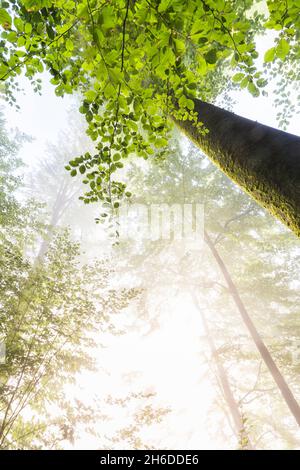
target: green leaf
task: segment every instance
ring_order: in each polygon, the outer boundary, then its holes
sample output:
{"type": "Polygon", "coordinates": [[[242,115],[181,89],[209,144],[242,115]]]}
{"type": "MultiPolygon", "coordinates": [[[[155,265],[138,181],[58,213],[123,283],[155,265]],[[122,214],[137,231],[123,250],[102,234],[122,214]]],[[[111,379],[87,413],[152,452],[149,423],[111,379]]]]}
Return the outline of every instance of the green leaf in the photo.
{"type": "Polygon", "coordinates": [[[267,80],[262,78],[258,80],[257,79],[256,85],[259,87],[263,87],[267,85],[267,80]]]}
{"type": "Polygon", "coordinates": [[[193,110],[194,108],[194,103],[191,99],[187,99],[186,102],[186,106],[189,110],[193,110]]]}
{"type": "Polygon", "coordinates": [[[160,60],[160,63],[166,66],[169,65],[174,65],[175,63],[176,58],[171,48],[169,48],[164,51],[162,56],[160,60]]]}
{"type": "Polygon", "coordinates": [[[7,73],[8,69],[8,67],[6,65],[2,64],[0,64],[0,76],[5,75],[7,73]]]}
{"type": "Polygon", "coordinates": [[[282,60],[284,60],[288,53],[289,53],[290,47],[288,42],[283,38],[278,42],[278,44],[276,48],[276,55],[282,60]]]}
{"type": "Polygon", "coordinates": [[[178,101],[180,107],[183,108],[188,108],[189,110],[193,110],[194,108],[194,102],[190,99],[189,99],[185,96],[181,96],[178,101]]]}
{"type": "Polygon", "coordinates": [[[73,177],[77,175],[77,170],[75,169],[73,169],[70,173],[71,176],[73,177]]]}
{"type": "Polygon", "coordinates": [[[176,53],[179,55],[182,55],[185,51],[185,42],[182,40],[176,39],[172,40],[174,41],[176,53]]]}
{"type": "Polygon", "coordinates": [[[115,16],[114,9],[110,6],[103,10],[102,14],[103,22],[102,27],[104,31],[107,31],[109,29],[113,28],[115,25],[115,16]]]}
{"type": "Polygon", "coordinates": [[[207,53],[206,53],[204,57],[205,57],[206,62],[210,64],[215,64],[217,60],[217,54],[216,49],[212,49],[207,53]]]}
{"type": "Polygon", "coordinates": [[[77,16],[81,19],[88,19],[89,17],[88,5],[84,3],[80,3],[77,7],[77,16]]]}
{"type": "Polygon", "coordinates": [[[108,83],[104,90],[104,95],[106,99],[109,99],[115,96],[116,94],[115,87],[110,83],[108,83]]]}
{"type": "Polygon", "coordinates": [[[30,35],[32,31],[32,27],[31,23],[26,23],[25,26],[25,33],[29,35],[30,35]]]}
{"type": "Polygon", "coordinates": [[[24,26],[23,22],[20,18],[16,17],[15,19],[14,17],[14,24],[17,29],[19,32],[23,32],[24,28],[24,26]]]}
{"type": "Polygon", "coordinates": [[[66,47],[66,48],[68,51],[72,51],[74,49],[74,45],[72,41],[68,38],[65,43],[66,47]]]}
{"type": "Polygon", "coordinates": [[[17,33],[14,31],[12,31],[8,34],[7,39],[7,40],[13,44],[16,42],[17,42],[17,33]]]}
{"type": "Polygon", "coordinates": [[[90,102],[93,102],[97,96],[97,92],[94,90],[88,90],[85,94],[86,99],[90,102]]]}
{"type": "Polygon", "coordinates": [[[18,39],[17,44],[18,47],[22,47],[24,46],[26,41],[24,37],[22,36],[21,35],[18,39]]]}
{"type": "Polygon", "coordinates": [[[197,70],[199,74],[204,75],[207,69],[207,65],[205,60],[203,56],[198,55],[197,59],[197,63],[198,65],[197,70]]]}
{"type": "Polygon", "coordinates": [[[237,73],[232,77],[232,81],[238,83],[236,82],[241,82],[245,75],[244,73],[237,73]]]}
{"type": "Polygon", "coordinates": [[[158,8],[158,12],[162,13],[163,12],[164,12],[168,9],[172,2],[172,0],[162,0],[159,5],[158,8]]]}
{"type": "Polygon", "coordinates": [[[181,96],[178,101],[178,103],[180,107],[181,108],[185,108],[186,102],[186,98],[185,96],[181,96]]]}
{"type": "Polygon", "coordinates": [[[249,80],[248,76],[247,76],[241,81],[240,86],[242,89],[247,87],[249,80]]]}
{"type": "Polygon", "coordinates": [[[138,131],[138,126],[136,122],[131,120],[128,120],[127,123],[127,127],[132,130],[136,132],[138,131]]]}
{"type": "Polygon", "coordinates": [[[247,87],[249,92],[255,97],[259,96],[260,93],[258,88],[257,88],[253,82],[249,82],[248,87],[247,87]]]}
{"type": "Polygon", "coordinates": [[[275,47],[273,47],[266,51],[266,53],[264,55],[264,62],[272,62],[274,60],[275,56],[275,47]]]}
{"type": "Polygon", "coordinates": [[[155,146],[158,148],[161,148],[166,146],[168,143],[168,141],[164,138],[159,138],[161,139],[157,139],[155,142],[155,146]]]}
{"type": "Polygon", "coordinates": [[[87,122],[91,122],[93,119],[93,113],[91,111],[87,111],[86,116],[86,118],[87,122]]]}
{"type": "Polygon", "coordinates": [[[5,27],[8,26],[8,27],[12,24],[12,20],[8,12],[4,9],[0,9],[0,24],[5,27]]]}
{"type": "Polygon", "coordinates": [[[79,168],[80,173],[83,174],[85,173],[86,169],[85,165],[81,165],[79,168]]]}
{"type": "Polygon", "coordinates": [[[195,21],[194,21],[191,29],[190,34],[193,35],[203,30],[203,21],[199,19],[195,21]]]}

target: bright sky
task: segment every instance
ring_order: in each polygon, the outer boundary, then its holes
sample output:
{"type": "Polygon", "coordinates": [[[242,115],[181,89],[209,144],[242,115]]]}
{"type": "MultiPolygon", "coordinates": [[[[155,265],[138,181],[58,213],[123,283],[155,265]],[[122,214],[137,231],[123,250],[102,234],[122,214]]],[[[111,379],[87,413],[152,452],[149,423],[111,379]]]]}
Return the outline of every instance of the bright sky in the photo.
{"type": "Polygon", "coordinates": [[[73,102],[73,96],[57,97],[54,92],[54,86],[49,83],[48,74],[43,74],[43,82],[42,97],[34,92],[30,83],[26,78],[22,79],[20,83],[23,91],[17,94],[17,102],[21,109],[18,112],[15,108],[5,105],[5,114],[8,128],[13,128],[18,127],[21,131],[26,133],[34,138],[34,142],[26,144],[22,150],[22,158],[29,164],[32,158],[41,158],[47,141],[54,142],[58,142],[58,135],[60,130],[67,128],[68,120],[68,110],[71,106],[73,102]]]}

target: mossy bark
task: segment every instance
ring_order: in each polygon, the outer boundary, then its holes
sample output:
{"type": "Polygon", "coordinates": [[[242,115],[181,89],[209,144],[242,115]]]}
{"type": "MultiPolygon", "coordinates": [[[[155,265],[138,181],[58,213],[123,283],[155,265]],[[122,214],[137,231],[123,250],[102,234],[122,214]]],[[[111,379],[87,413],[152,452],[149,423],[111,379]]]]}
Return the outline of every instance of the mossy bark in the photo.
{"type": "Polygon", "coordinates": [[[268,210],[300,237],[300,137],[278,130],[242,117],[195,98],[195,109],[199,119],[210,132],[204,136],[191,120],[181,121],[173,119],[176,123],[197,146],[227,175],[264,207],[268,210]]]}

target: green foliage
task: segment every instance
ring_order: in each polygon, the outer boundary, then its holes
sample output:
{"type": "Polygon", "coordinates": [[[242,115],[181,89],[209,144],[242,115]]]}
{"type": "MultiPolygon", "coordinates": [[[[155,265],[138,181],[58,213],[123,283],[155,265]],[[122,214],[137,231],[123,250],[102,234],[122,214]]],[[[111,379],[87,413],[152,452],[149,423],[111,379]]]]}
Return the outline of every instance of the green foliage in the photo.
{"type": "Polygon", "coordinates": [[[264,61],[267,62],[271,62],[273,61],[275,57],[276,51],[275,47],[273,47],[266,51],[266,52],[264,56],[264,61]]]}
{"type": "Polygon", "coordinates": [[[288,43],[286,39],[282,38],[281,38],[278,43],[276,49],[276,55],[282,60],[284,60],[288,54],[290,49],[289,43],[288,43]]]}
{"type": "Polygon", "coordinates": [[[42,89],[37,75],[47,69],[52,76],[51,81],[58,96],[80,91],[83,98],[80,109],[87,122],[89,136],[96,144],[96,152],[76,158],[69,170],[72,176],[83,175],[88,189],[82,198],[85,203],[99,201],[113,208],[113,204],[122,200],[126,186],[117,180],[125,163],[132,154],[146,159],[154,153],[160,158],[164,158],[170,129],[169,114],[181,120],[191,119],[201,129],[193,104],[193,97],[198,96],[211,102],[229,83],[228,79],[222,82],[222,76],[227,78],[233,73],[233,81],[256,97],[267,82],[256,68],[255,60],[258,56],[255,45],[255,34],[270,29],[279,33],[274,46],[265,53],[265,61],[267,65],[299,56],[299,2],[290,0],[267,1],[269,20],[255,9],[255,0],[231,0],[227,2],[208,0],[170,1],[134,0],[83,0],[79,2],[58,0],[46,1],[17,1],[10,4],[4,2],[0,12],[2,29],[0,47],[0,79],[5,82],[6,97],[12,104],[15,100],[13,95],[18,76],[23,70],[38,93],[42,89]],[[115,164],[114,154],[121,155],[122,160],[115,164]]]}
{"type": "Polygon", "coordinates": [[[32,417],[37,415],[42,429],[46,432],[42,416],[47,413],[49,403],[57,403],[63,395],[63,387],[69,382],[73,382],[75,373],[83,368],[93,368],[93,363],[87,350],[96,344],[89,333],[93,331],[105,330],[108,326],[109,319],[103,307],[109,305],[112,312],[124,307],[135,293],[110,291],[103,297],[103,290],[108,286],[109,268],[105,262],[96,262],[94,266],[85,266],[78,269],[78,248],[65,233],[58,233],[50,243],[42,264],[34,268],[30,262],[22,256],[21,251],[7,239],[1,239],[0,248],[0,264],[2,276],[1,289],[1,338],[5,340],[6,348],[6,362],[0,366],[2,419],[0,431],[0,448],[23,448],[23,435],[25,434],[35,448],[40,448],[38,443],[43,437],[42,432],[36,433],[34,420],[23,417],[24,408],[28,410],[32,417]]]}
{"type": "Polygon", "coordinates": [[[291,0],[278,2],[273,0],[267,2],[269,13],[268,21],[264,25],[265,28],[275,30],[277,34],[274,47],[267,51],[265,57],[266,67],[271,77],[275,80],[275,88],[277,97],[274,103],[278,108],[277,119],[280,127],[286,129],[289,122],[295,112],[299,113],[299,96],[295,99],[291,100],[290,94],[293,89],[297,89],[300,73],[300,64],[299,60],[300,54],[299,36],[300,26],[300,4],[298,0],[291,0]]]}
{"type": "Polygon", "coordinates": [[[5,9],[1,8],[0,11],[0,23],[4,29],[8,29],[11,25],[12,21],[11,17],[7,11],[5,9]]]}
{"type": "Polygon", "coordinates": [[[29,137],[17,131],[11,136],[8,135],[2,113],[0,111],[0,194],[0,225],[7,228],[11,227],[11,229],[18,224],[21,226],[23,225],[19,202],[18,204],[15,193],[23,185],[20,177],[16,176],[16,172],[22,165],[22,161],[16,156],[23,142],[30,140],[29,137]]]}
{"type": "MultiPolygon", "coordinates": [[[[82,155],[70,171],[72,176],[84,173],[88,190],[82,198],[86,203],[99,201],[111,204],[121,201],[126,187],[115,179],[127,158],[133,154],[146,159],[159,149],[159,159],[165,155],[170,126],[168,119],[170,114],[180,119],[192,119],[198,126],[198,116],[193,110],[193,97],[197,95],[205,99],[214,99],[220,91],[220,85],[211,87],[214,75],[221,84],[220,70],[226,75],[232,70],[236,71],[235,80],[257,97],[259,93],[257,82],[261,77],[254,64],[257,54],[254,41],[255,32],[261,29],[264,19],[262,15],[251,11],[254,2],[237,0],[226,2],[207,0],[171,1],[155,2],[151,0],[115,0],[111,2],[96,0],[68,1],[54,0],[34,2],[16,1],[11,5],[14,21],[3,29],[2,38],[0,77],[5,82],[7,98],[13,103],[13,90],[18,76],[23,70],[38,92],[41,84],[34,77],[46,68],[52,76],[51,81],[58,96],[78,91],[82,92],[83,100],[80,109],[88,124],[88,135],[97,143],[95,155],[82,155]],[[122,162],[114,159],[115,154],[121,155],[122,162]],[[247,77],[247,82],[237,79],[243,75],[247,77]]],[[[278,55],[282,57],[288,52],[285,38],[278,45],[278,55]]]]}
{"type": "Polygon", "coordinates": [[[284,60],[288,54],[290,49],[289,43],[283,38],[281,38],[278,42],[276,47],[271,48],[267,51],[266,52],[264,56],[264,61],[267,62],[273,62],[276,57],[282,60],[284,60]]]}

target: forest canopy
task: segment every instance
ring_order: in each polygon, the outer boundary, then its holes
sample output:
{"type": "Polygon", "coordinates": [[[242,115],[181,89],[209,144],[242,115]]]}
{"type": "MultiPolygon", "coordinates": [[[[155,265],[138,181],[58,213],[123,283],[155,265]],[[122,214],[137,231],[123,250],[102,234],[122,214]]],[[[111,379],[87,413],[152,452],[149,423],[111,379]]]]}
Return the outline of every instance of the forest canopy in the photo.
{"type": "MultiPolygon", "coordinates": [[[[4,84],[4,91],[9,102],[15,103],[14,91],[18,88],[18,76],[24,72],[38,93],[41,89],[39,74],[46,70],[50,73],[57,96],[79,92],[82,97],[80,111],[86,118],[88,135],[95,141],[96,153],[87,152],[72,159],[66,168],[72,176],[81,175],[88,188],[82,198],[86,202],[105,201],[112,211],[119,206],[123,197],[131,197],[125,186],[115,175],[131,154],[146,158],[155,154],[155,158],[163,158],[166,153],[171,124],[170,117],[186,129],[188,121],[188,134],[198,142],[211,130],[204,123],[205,112],[197,102],[214,102],[231,86],[245,89],[255,97],[264,92],[274,72],[281,77],[277,87],[281,96],[278,102],[283,108],[279,124],[284,127],[295,108],[283,91],[287,84],[299,80],[299,60],[300,0],[257,1],[189,0],[105,0],[85,0],[80,2],[56,0],[1,1],[0,20],[2,28],[0,78],[4,84]],[[272,39],[272,47],[260,53],[256,44],[259,34],[268,34],[272,39]]],[[[228,169],[232,163],[214,158],[215,151],[210,155],[228,175],[298,234],[300,230],[299,213],[299,197],[291,196],[295,183],[290,184],[289,179],[295,172],[286,162],[276,162],[276,172],[283,172],[282,192],[277,178],[269,183],[260,175],[249,173],[249,168],[240,170],[235,158],[235,169],[228,169]],[[255,185],[248,179],[256,178],[255,185]]],[[[292,154],[299,153],[299,142],[295,141],[296,149],[292,154]]],[[[282,147],[273,151],[277,160],[276,152],[282,153],[282,147]]],[[[261,166],[270,166],[269,161],[261,166]]],[[[299,164],[296,172],[299,177],[299,164]]]]}

